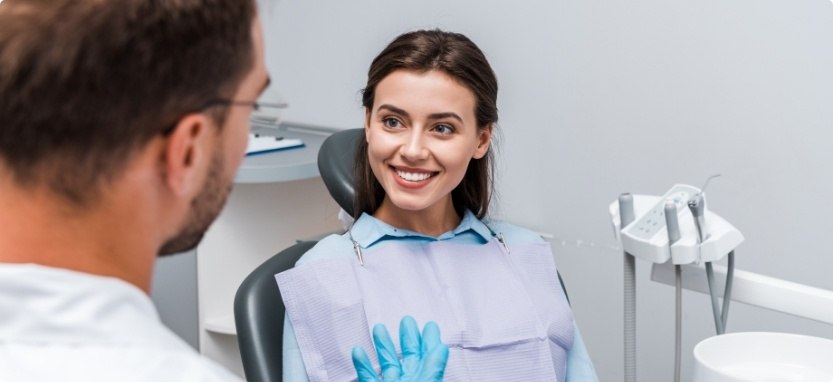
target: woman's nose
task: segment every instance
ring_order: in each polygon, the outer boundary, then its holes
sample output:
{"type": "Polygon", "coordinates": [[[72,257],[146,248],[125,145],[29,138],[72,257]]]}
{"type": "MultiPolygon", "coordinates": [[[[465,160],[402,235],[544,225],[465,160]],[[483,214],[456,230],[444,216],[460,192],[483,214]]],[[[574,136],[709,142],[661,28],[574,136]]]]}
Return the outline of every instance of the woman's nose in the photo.
{"type": "Polygon", "coordinates": [[[425,160],[428,156],[428,150],[426,146],[425,138],[422,133],[421,129],[415,129],[410,130],[401,146],[400,151],[401,155],[407,159],[412,161],[425,160]]]}

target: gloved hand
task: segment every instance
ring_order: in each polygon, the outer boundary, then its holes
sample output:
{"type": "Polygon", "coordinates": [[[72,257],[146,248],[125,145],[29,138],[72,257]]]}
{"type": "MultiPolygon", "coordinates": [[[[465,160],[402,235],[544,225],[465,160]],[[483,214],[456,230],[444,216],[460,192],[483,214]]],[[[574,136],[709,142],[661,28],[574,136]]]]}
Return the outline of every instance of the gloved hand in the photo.
{"type": "Polygon", "coordinates": [[[358,375],[358,382],[437,382],[442,381],[448,357],[448,347],[441,343],[439,327],[435,322],[428,322],[425,326],[421,336],[416,322],[411,316],[405,316],[400,322],[400,343],[403,359],[399,359],[394,345],[384,325],[380,324],[375,325],[373,329],[373,337],[379,360],[382,376],[380,380],[365,351],[360,347],[354,347],[352,353],[352,359],[358,375]]]}

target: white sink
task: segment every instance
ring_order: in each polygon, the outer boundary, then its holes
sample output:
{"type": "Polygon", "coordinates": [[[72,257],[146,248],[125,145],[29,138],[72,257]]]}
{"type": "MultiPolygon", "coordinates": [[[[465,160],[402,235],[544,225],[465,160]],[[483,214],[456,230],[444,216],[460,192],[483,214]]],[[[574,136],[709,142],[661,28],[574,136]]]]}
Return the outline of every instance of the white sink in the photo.
{"type": "Polygon", "coordinates": [[[694,382],[833,382],[833,340],[816,337],[792,334],[764,332],[746,332],[726,334],[705,339],[695,346],[694,382]]]}

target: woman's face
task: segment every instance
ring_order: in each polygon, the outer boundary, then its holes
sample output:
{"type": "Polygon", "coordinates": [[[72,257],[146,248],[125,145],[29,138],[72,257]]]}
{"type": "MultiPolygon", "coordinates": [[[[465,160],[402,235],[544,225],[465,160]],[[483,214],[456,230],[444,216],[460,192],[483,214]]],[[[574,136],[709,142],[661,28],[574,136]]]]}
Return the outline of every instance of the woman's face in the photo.
{"type": "Polygon", "coordinates": [[[491,129],[478,129],[475,116],[475,96],[468,88],[441,71],[420,72],[405,70],[396,70],[377,84],[373,107],[366,112],[366,137],[368,144],[368,158],[371,169],[386,193],[385,200],[380,208],[392,208],[407,211],[429,211],[431,216],[447,216],[455,213],[451,199],[451,191],[462,181],[470,160],[482,158],[487,152],[491,135],[491,129]]]}

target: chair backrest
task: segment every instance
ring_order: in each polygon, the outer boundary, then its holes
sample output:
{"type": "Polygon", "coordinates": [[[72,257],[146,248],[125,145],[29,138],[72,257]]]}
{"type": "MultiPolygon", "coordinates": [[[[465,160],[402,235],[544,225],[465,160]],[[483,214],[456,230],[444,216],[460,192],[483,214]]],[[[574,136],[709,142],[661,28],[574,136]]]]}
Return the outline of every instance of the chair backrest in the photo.
{"type": "MultiPolygon", "coordinates": [[[[254,382],[282,382],[282,358],[285,309],[280,292],[275,281],[274,275],[293,267],[299,258],[317,243],[313,241],[298,243],[276,254],[252,271],[241,284],[236,293],[234,303],[234,315],[237,334],[246,380],[254,382]]],[[[355,149],[359,139],[364,137],[363,129],[351,129],[334,133],[323,142],[318,155],[318,166],[323,180],[330,194],[344,210],[352,215],[353,205],[353,173],[355,149]]]]}
{"type": "Polygon", "coordinates": [[[285,311],[281,295],[274,277],[278,273],[292,268],[297,260],[308,250],[314,246],[317,242],[309,241],[296,244],[278,253],[256,268],[242,283],[238,289],[234,302],[234,315],[238,341],[246,379],[250,381],[276,382],[282,380],[282,366],[283,334],[285,311]]]}

